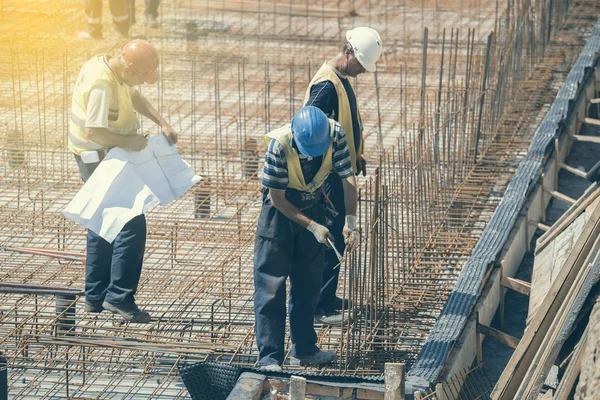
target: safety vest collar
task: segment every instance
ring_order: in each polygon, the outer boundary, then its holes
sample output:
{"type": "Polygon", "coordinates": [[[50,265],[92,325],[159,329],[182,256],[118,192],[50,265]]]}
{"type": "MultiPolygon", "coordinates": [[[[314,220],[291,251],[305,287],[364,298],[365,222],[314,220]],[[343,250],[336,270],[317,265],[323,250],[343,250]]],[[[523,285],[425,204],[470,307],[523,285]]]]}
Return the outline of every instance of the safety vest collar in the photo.
{"type": "Polygon", "coordinates": [[[326,61],[317,72],[310,83],[305,94],[304,105],[306,105],[310,97],[311,90],[314,85],[324,81],[330,81],[334,86],[338,99],[338,121],[346,134],[352,167],[355,173],[359,172],[357,162],[358,156],[363,154],[363,150],[364,144],[362,134],[362,123],[359,109],[357,103],[357,118],[361,132],[354,132],[352,121],[352,117],[349,100],[344,86],[338,74],[326,61]],[[358,149],[355,144],[355,135],[360,135],[358,149]]]}
{"type": "Polygon", "coordinates": [[[321,166],[313,178],[311,182],[307,183],[305,181],[300,162],[300,158],[298,152],[292,145],[293,137],[290,125],[288,124],[271,132],[265,136],[265,143],[267,147],[270,140],[274,139],[280,144],[287,162],[288,180],[288,188],[306,192],[313,192],[320,188],[327,177],[330,173],[333,167],[332,159],[335,125],[335,121],[330,120],[330,135],[331,139],[329,148],[323,157],[321,166]]]}
{"type": "Polygon", "coordinates": [[[121,78],[111,66],[109,61],[112,57],[112,56],[105,54],[102,58],[103,61],[106,66],[114,76],[119,84],[123,85],[124,83],[121,78]]]}

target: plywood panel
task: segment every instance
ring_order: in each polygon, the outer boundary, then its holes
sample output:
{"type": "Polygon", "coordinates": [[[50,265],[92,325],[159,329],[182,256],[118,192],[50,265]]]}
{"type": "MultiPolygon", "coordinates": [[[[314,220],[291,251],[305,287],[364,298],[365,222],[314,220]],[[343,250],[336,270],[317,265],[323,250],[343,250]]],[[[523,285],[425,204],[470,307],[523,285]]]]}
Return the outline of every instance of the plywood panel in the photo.
{"type": "Polygon", "coordinates": [[[600,199],[597,199],[587,207],[585,212],[580,215],[539,253],[535,255],[532,277],[531,293],[529,300],[528,322],[532,317],[548,292],[560,270],[564,264],[590,216],[600,199]]]}

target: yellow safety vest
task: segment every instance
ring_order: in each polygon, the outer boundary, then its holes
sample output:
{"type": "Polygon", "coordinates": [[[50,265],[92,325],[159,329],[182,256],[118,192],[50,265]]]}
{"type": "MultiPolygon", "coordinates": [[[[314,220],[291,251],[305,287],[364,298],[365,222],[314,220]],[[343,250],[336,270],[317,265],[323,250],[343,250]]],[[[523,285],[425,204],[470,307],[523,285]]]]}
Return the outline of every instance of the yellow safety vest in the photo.
{"type": "Polygon", "coordinates": [[[304,179],[299,157],[297,150],[292,145],[292,134],[290,125],[288,124],[269,133],[264,137],[266,146],[268,146],[270,140],[274,139],[281,145],[287,162],[288,178],[288,188],[311,193],[320,188],[327,177],[330,173],[333,167],[332,160],[332,153],[333,149],[335,121],[330,119],[330,135],[331,139],[329,148],[323,156],[322,164],[311,182],[307,184],[304,179]]]}
{"type": "MultiPolygon", "coordinates": [[[[316,84],[326,81],[331,81],[335,88],[338,99],[338,121],[346,133],[353,171],[356,173],[358,172],[357,163],[357,156],[363,154],[363,141],[362,132],[353,132],[352,118],[349,100],[344,86],[336,72],[325,62],[317,72],[310,83],[305,94],[304,105],[308,102],[312,87],[316,84]],[[355,135],[360,135],[359,148],[355,148],[355,135]]],[[[358,126],[362,127],[362,123],[358,106],[356,103],[357,111],[358,126]]]]}
{"type": "Polygon", "coordinates": [[[109,84],[117,101],[118,119],[114,121],[108,120],[108,132],[124,135],[134,135],[139,127],[139,122],[133,107],[131,96],[130,87],[120,82],[115,74],[105,62],[103,54],[94,57],[84,64],[78,76],[73,95],[70,116],[68,143],[69,149],[77,155],[84,151],[103,149],[104,146],[88,140],[84,134],[88,96],[93,87],[101,83],[109,84]]]}

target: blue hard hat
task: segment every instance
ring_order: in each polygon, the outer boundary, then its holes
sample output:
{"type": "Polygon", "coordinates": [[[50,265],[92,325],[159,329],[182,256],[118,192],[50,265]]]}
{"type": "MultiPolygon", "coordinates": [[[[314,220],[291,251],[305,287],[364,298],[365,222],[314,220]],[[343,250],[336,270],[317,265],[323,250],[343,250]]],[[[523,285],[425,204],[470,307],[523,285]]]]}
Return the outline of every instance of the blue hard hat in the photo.
{"type": "Polygon", "coordinates": [[[291,127],[292,133],[299,150],[302,154],[313,157],[320,156],[327,152],[330,145],[330,123],[328,118],[319,108],[312,106],[305,106],[298,111],[294,116],[292,120],[291,127]]]}

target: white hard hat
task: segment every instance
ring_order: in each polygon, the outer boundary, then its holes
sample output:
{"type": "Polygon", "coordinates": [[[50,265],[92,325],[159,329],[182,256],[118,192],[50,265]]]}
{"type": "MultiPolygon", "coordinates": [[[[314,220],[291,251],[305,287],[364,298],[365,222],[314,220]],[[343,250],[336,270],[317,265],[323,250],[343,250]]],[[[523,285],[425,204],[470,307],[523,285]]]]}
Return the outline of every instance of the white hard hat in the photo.
{"type": "Polygon", "coordinates": [[[379,34],[373,29],[366,27],[358,27],[346,32],[346,38],[348,42],[352,46],[355,56],[363,67],[370,72],[376,72],[376,64],[382,52],[382,43],[379,34]]]}

